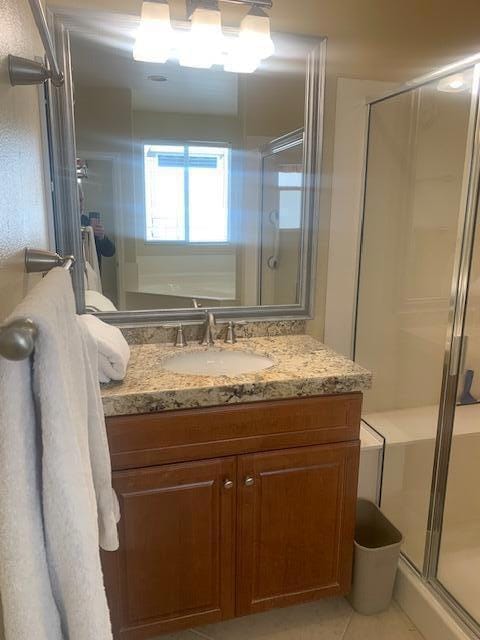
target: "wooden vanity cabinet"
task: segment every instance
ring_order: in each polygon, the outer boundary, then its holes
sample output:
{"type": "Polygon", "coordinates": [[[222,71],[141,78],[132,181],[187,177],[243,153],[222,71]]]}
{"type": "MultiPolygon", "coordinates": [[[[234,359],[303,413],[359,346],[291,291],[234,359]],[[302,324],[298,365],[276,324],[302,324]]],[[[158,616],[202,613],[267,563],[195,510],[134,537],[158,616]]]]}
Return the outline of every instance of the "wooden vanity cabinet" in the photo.
{"type": "Polygon", "coordinates": [[[346,594],[350,588],[358,466],[361,394],[350,394],[134,416],[111,418],[107,424],[114,468],[114,486],[119,497],[122,517],[119,525],[120,551],[103,554],[103,564],[115,638],[133,640],[153,638],[159,634],[327,596],[346,594]],[[207,443],[213,456],[204,459],[198,452],[203,452],[207,443]],[[143,459],[151,464],[132,467],[143,459]]]}
{"type": "Polygon", "coordinates": [[[307,447],[277,452],[240,456],[238,463],[236,615],[241,615],[263,611],[271,608],[290,605],[330,595],[347,593],[350,587],[358,458],[358,445],[354,443],[307,447]]]}
{"type": "Polygon", "coordinates": [[[235,513],[236,498],[233,480],[236,474],[235,458],[220,459],[115,473],[114,486],[120,501],[122,517],[119,526],[121,549],[116,558],[115,573],[106,581],[107,593],[116,581],[116,592],[111,603],[114,629],[118,638],[148,638],[189,623],[204,624],[234,615],[235,513]]]}

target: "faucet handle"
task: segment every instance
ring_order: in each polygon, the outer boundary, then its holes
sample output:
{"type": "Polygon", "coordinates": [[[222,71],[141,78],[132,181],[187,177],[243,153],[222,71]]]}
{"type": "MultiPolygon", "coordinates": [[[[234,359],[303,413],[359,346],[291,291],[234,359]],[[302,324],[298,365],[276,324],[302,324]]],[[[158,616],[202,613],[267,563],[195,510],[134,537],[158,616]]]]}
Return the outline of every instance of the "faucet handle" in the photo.
{"type": "Polygon", "coordinates": [[[174,345],[176,347],[182,348],[186,346],[187,346],[187,341],[185,337],[184,332],[183,324],[180,323],[177,327],[176,337],[174,345]]]}
{"type": "Polygon", "coordinates": [[[232,321],[228,321],[226,335],[225,339],[225,343],[230,344],[234,344],[237,342],[237,338],[235,329],[239,326],[243,326],[247,324],[245,321],[240,321],[236,322],[232,321]]]}
{"type": "Polygon", "coordinates": [[[225,338],[225,343],[230,344],[234,344],[238,341],[237,340],[235,332],[235,326],[233,321],[229,321],[227,324],[227,330],[225,338]]]}

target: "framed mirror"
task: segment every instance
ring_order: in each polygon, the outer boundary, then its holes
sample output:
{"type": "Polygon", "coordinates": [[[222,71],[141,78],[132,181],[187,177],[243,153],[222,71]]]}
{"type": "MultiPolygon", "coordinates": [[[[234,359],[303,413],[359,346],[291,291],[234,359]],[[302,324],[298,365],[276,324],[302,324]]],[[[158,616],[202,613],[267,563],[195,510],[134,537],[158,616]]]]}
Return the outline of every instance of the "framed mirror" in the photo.
{"type": "MultiPolygon", "coordinates": [[[[135,323],[196,320],[207,309],[224,318],[310,318],[313,301],[321,155],[326,41],[284,33],[271,33],[274,51],[254,65],[238,68],[216,59],[209,68],[199,68],[190,48],[169,51],[163,63],[137,59],[141,17],[70,9],[50,15],[57,51],[66,79],[65,88],[50,95],[52,156],[57,243],[59,252],[80,256],[73,275],[78,311],[96,312],[111,323],[135,323]]],[[[187,20],[171,21],[171,35],[186,38],[193,28],[187,20]]],[[[237,27],[223,27],[222,39],[232,43],[242,31],[237,27]]]]}

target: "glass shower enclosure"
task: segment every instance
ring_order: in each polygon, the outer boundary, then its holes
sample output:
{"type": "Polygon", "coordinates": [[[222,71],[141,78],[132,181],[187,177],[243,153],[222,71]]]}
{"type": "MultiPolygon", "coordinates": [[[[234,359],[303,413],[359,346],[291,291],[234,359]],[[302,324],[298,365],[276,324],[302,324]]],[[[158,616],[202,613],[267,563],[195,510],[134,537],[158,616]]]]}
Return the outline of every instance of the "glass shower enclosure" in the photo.
{"type": "Polygon", "coordinates": [[[303,232],[305,226],[303,200],[304,194],[304,129],[301,128],[273,141],[262,148],[262,164],[261,168],[262,182],[260,238],[259,305],[299,304],[300,298],[299,284],[300,280],[300,265],[298,257],[302,252],[303,232]]]}
{"type": "Polygon", "coordinates": [[[410,84],[369,104],[364,204],[355,335],[355,359],[374,373],[374,388],[365,395],[364,421],[384,438],[385,446],[381,499],[382,510],[404,534],[403,553],[408,562],[469,627],[480,636],[480,408],[480,223],[477,219],[480,163],[479,56],[410,84]]]}

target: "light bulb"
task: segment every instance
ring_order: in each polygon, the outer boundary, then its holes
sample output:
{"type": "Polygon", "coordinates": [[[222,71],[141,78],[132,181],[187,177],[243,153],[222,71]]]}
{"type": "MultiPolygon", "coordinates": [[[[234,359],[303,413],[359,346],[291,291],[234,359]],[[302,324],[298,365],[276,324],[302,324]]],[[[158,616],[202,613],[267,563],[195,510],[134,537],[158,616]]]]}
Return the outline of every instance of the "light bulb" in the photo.
{"type": "Polygon", "coordinates": [[[180,54],[179,60],[181,65],[185,66],[201,68],[210,68],[213,64],[221,62],[223,49],[223,35],[221,23],[221,14],[219,10],[209,9],[201,7],[197,7],[191,17],[191,28],[189,33],[189,37],[185,39],[185,43],[183,49],[180,54]]]}
{"type": "Polygon", "coordinates": [[[463,74],[458,74],[441,79],[438,83],[437,87],[439,91],[452,93],[463,92],[466,88],[466,83],[463,74]]]}
{"type": "Polygon", "coordinates": [[[252,73],[260,66],[261,62],[260,58],[256,57],[243,49],[241,42],[237,38],[235,42],[231,44],[225,59],[224,66],[225,71],[235,73],[252,73]]]}
{"type": "Polygon", "coordinates": [[[158,63],[164,63],[169,59],[173,38],[173,31],[170,20],[170,12],[168,3],[150,2],[143,2],[141,16],[141,23],[137,33],[136,41],[133,52],[134,59],[138,61],[144,61],[158,63]]]}
{"type": "Polygon", "coordinates": [[[265,59],[274,54],[275,47],[271,37],[270,24],[270,20],[267,14],[262,10],[254,6],[241,22],[239,38],[240,43],[245,55],[247,55],[252,58],[265,59]]]}
{"type": "Polygon", "coordinates": [[[464,85],[463,81],[461,80],[452,80],[449,84],[449,86],[453,89],[459,89],[463,87],[464,85]]]}

